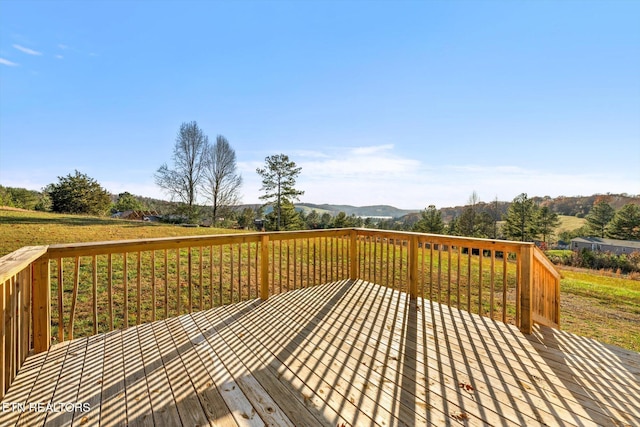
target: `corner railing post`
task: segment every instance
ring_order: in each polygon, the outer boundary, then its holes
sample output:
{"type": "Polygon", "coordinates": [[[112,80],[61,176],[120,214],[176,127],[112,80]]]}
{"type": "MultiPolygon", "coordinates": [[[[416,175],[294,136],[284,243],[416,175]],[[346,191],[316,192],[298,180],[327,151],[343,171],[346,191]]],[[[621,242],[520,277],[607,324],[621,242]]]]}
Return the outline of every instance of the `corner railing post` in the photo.
{"type": "Polygon", "coordinates": [[[269,297],[269,235],[265,234],[261,236],[261,257],[260,261],[261,265],[261,277],[260,298],[263,300],[267,300],[269,297]]]}
{"type": "Polygon", "coordinates": [[[413,234],[410,238],[409,257],[408,261],[409,265],[409,291],[411,298],[417,298],[418,294],[418,237],[413,234]]]}
{"type": "Polygon", "coordinates": [[[350,280],[358,280],[358,267],[357,263],[358,257],[358,247],[357,230],[353,229],[350,232],[350,253],[349,251],[350,259],[350,280]]]}
{"type": "Polygon", "coordinates": [[[532,245],[521,246],[520,254],[521,260],[521,280],[520,305],[520,330],[526,334],[531,334],[533,322],[532,309],[532,290],[534,285],[533,280],[533,257],[534,253],[532,245]]]}
{"type": "Polygon", "coordinates": [[[51,293],[50,270],[50,261],[46,256],[40,258],[33,263],[33,273],[32,277],[33,295],[33,306],[32,310],[33,322],[33,334],[34,340],[33,345],[35,354],[47,351],[50,345],[51,331],[51,314],[50,303],[51,293]]]}

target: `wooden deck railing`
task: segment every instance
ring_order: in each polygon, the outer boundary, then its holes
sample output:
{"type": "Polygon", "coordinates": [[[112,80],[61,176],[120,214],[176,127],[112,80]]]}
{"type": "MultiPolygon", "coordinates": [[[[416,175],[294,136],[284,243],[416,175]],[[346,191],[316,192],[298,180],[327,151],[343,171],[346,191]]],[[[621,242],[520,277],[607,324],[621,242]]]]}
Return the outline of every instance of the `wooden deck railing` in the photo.
{"type": "Polygon", "coordinates": [[[559,327],[559,276],[554,267],[533,244],[426,234],[362,229],[338,229],[313,231],[258,233],[70,244],[24,248],[0,259],[1,302],[3,311],[0,397],[4,394],[30,349],[36,352],[47,351],[52,340],[60,341],[104,332],[217,306],[255,298],[265,299],[274,294],[343,279],[363,279],[444,304],[516,325],[525,333],[530,333],[533,321],[559,327]]]}

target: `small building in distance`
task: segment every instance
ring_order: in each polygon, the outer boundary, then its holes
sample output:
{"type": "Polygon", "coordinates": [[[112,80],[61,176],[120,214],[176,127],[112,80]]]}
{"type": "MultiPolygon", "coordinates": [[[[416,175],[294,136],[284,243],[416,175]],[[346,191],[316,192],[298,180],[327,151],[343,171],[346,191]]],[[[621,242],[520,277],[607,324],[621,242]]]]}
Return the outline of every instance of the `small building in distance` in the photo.
{"type": "Polygon", "coordinates": [[[611,239],[595,237],[582,237],[578,238],[571,239],[571,250],[577,250],[586,249],[591,251],[610,252],[618,255],[625,254],[629,254],[633,252],[640,251],[640,241],[611,239]]]}

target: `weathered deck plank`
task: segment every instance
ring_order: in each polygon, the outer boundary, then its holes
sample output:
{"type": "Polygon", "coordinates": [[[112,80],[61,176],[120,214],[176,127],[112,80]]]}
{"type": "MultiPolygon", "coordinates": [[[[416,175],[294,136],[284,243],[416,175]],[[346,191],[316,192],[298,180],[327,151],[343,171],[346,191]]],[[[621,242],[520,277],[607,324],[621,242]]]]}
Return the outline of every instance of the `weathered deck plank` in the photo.
{"type": "Polygon", "coordinates": [[[152,324],[143,324],[138,328],[141,346],[141,350],[145,373],[147,380],[149,397],[151,402],[153,417],[155,425],[159,425],[165,423],[168,425],[180,425],[181,423],[175,400],[160,352],[158,342],[155,338],[152,324]]]}
{"type": "Polygon", "coordinates": [[[127,422],[129,426],[152,427],[154,424],[153,414],[149,394],[149,389],[146,378],[141,351],[137,328],[128,328],[123,331],[123,348],[127,350],[124,362],[125,387],[126,391],[127,422]]]}
{"type": "Polygon", "coordinates": [[[79,386],[77,401],[85,403],[88,410],[76,411],[73,418],[73,424],[85,426],[98,426],[100,418],[102,373],[105,338],[105,334],[100,334],[88,338],[86,353],[86,357],[81,375],[81,382],[79,386]]]}
{"type": "Polygon", "coordinates": [[[126,394],[124,376],[124,351],[122,347],[122,330],[116,330],[106,334],[105,339],[105,348],[103,369],[100,416],[100,425],[121,425],[126,423],[126,394]]]}
{"type": "Polygon", "coordinates": [[[180,319],[182,325],[212,381],[217,386],[233,417],[238,425],[242,426],[261,427],[265,425],[261,418],[257,415],[253,406],[241,390],[230,373],[208,343],[205,337],[209,331],[202,332],[197,328],[201,321],[197,321],[199,316],[203,315],[203,313],[194,313],[193,317],[189,316],[185,316],[180,319]]]}
{"type": "Polygon", "coordinates": [[[191,380],[194,389],[210,425],[230,427],[237,425],[230,411],[216,386],[211,379],[182,326],[179,318],[170,318],[166,322],[171,332],[172,337],[179,348],[179,353],[188,376],[191,380]]]}
{"type": "Polygon", "coordinates": [[[174,342],[166,321],[162,322],[156,322],[152,324],[156,341],[157,340],[163,364],[167,374],[180,418],[183,425],[208,425],[208,419],[201,405],[189,376],[189,372],[183,364],[180,355],[179,346],[174,342]]]}
{"type": "Polygon", "coordinates": [[[54,403],[62,400],[90,404],[89,412],[0,411],[0,425],[72,425],[127,425],[328,425],[514,425],[580,426],[585,425],[640,426],[640,354],[545,327],[535,327],[532,335],[526,336],[510,325],[419,299],[370,283],[344,281],[276,295],[266,301],[253,300],[56,345],[47,353],[29,357],[2,403],[54,403]]]}
{"type": "MultiPolygon", "coordinates": [[[[276,379],[265,371],[263,361],[254,355],[251,348],[245,344],[241,338],[228,329],[227,324],[240,321],[242,315],[224,317],[221,313],[222,309],[205,312],[205,317],[201,319],[204,328],[214,333],[208,337],[210,343],[234,378],[242,390],[252,402],[257,413],[269,425],[275,425],[292,426],[296,424],[290,421],[285,409],[278,402],[279,398],[286,394],[276,379]],[[230,351],[235,354],[236,360],[232,360],[224,355],[230,351]]],[[[305,408],[300,407],[300,418],[309,421],[309,415],[305,408]]],[[[251,303],[244,306],[251,309],[251,303]]],[[[286,397],[291,400],[291,395],[286,397]]]]}

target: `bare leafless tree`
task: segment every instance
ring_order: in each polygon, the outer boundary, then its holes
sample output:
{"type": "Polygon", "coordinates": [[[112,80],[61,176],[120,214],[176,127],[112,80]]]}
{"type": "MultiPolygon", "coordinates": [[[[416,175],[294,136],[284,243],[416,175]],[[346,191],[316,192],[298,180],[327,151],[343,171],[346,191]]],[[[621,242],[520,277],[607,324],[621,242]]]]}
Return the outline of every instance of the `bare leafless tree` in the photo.
{"type": "Polygon", "coordinates": [[[242,177],[237,172],[236,153],[224,136],[218,135],[214,146],[208,145],[204,157],[204,177],[203,190],[212,206],[212,218],[214,222],[218,219],[219,215],[223,214],[230,208],[237,205],[240,201],[240,195],[239,191],[242,184],[242,177]]]}
{"type": "Polygon", "coordinates": [[[156,184],[168,193],[172,199],[177,199],[185,204],[190,221],[195,221],[197,217],[196,206],[197,190],[202,178],[204,153],[208,144],[208,138],[198,126],[196,121],[182,123],[176,139],[172,159],[174,168],[170,168],[165,162],[157,171],[155,175],[156,184]]]}

